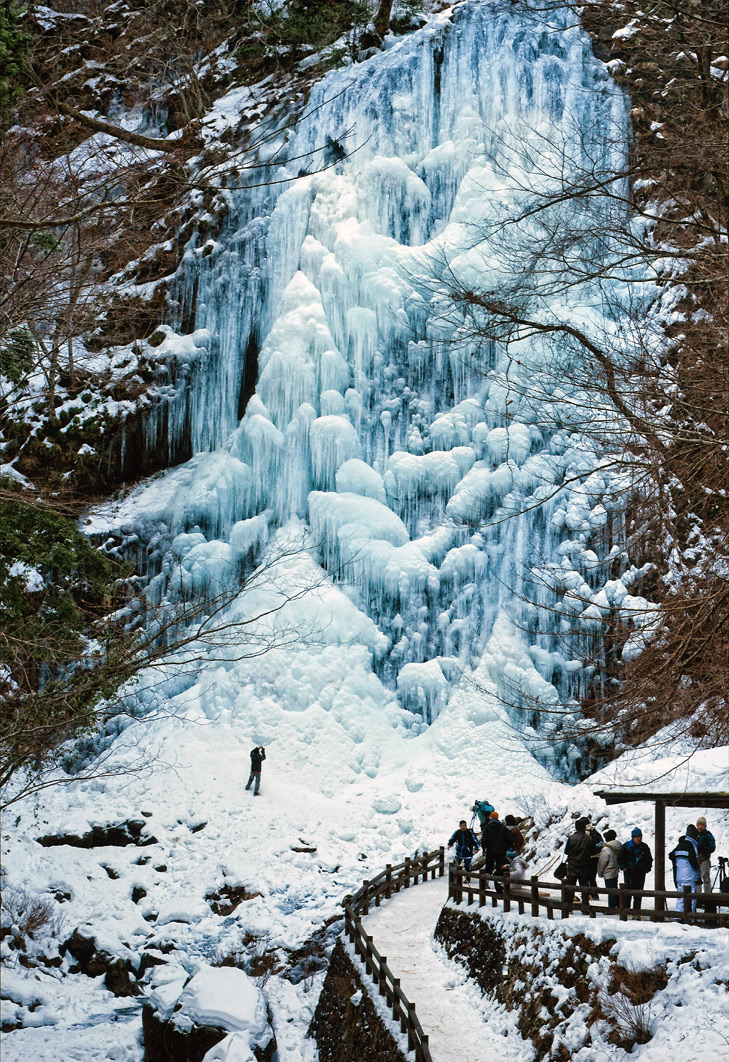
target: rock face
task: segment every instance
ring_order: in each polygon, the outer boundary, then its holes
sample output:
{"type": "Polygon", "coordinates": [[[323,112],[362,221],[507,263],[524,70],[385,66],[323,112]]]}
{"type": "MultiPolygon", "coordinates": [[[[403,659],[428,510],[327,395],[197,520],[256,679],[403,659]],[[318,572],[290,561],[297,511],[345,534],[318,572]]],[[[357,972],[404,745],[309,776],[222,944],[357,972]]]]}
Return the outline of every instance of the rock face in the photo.
{"type": "Polygon", "coordinates": [[[48,835],[38,838],[38,843],[45,847],[52,847],[64,845],[83,848],[92,848],[109,846],[124,847],[129,845],[146,846],[156,844],[157,840],[154,836],[146,832],[147,822],[143,819],[132,819],[121,823],[105,825],[94,825],[90,831],[84,834],[58,834],[48,835]]]}
{"type": "Polygon", "coordinates": [[[178,980],[172,967],[159,970],[156,978],[152,978],[153,990],[143,1010],[143,1029],[146,1062],[201,1062],[209,1051],[232,1034],[238,1051],[245,1047],[245,1057],[252,1057],[262,1062],[270,1062],[276,1051],[276,1041],[271,1028],[265,1000],[261,991],[247,974],[238,968],[202,966],[192,978],[178,980]]]}
{"type": "Polygon", "coordinates": [[[207,1052],[227,1036],[227,1031],[220,1028],[192,1025],[186,1029],[177,1025],[174,1021],[162,1019],[152,1005],[146,1005],[143,1010],[143,1031],[146,1062],[201,1062],[207,1052]]]}
{"type": "Polygon", "coordinates": [[[570,936],[555,923],[544,925],[526,917],[521,925],[493,916],[472,914],[445,906],[435,928],[435,938],[443,944],[449,957],[462,965],[483,993],[515,1012],[520,1034],[535,1045],[538,1059],[567,1060],[578,1048],[593,1043],[593,1029],[598,1031],[603,1051],[605,1043],[630,1051],[636,1043],[646,1043],[652,1036],[651,1024],[643,1020],[641,1007],[667,986],[668,978],[663,966],[632,973],[614,959],[616,939],[605,939],[598,943],[579,933],[570,936]],[[565,1044],[572,1045],[567,1055],[565,1044]]]}
{"type": "Polygon", "coordinates": [[[137,996],[141,994],[136,975],[139,971],[130,955],[122,957],[99,948],[93,935],[78,927],[61,948],[62,953],[68,952],[78,963],[78,969],[90,977],[96,977],[104,973],[106,986],[116,997],[137,996]]]}
{"type": "Polygon", "coordinates": [[[360,976],[339,940],[335,946],[317,1007],[308,1033],[316,1042],[321,1062],[405,1062],[405,1058],[390,1032],[384,1025],[360,976]]]}

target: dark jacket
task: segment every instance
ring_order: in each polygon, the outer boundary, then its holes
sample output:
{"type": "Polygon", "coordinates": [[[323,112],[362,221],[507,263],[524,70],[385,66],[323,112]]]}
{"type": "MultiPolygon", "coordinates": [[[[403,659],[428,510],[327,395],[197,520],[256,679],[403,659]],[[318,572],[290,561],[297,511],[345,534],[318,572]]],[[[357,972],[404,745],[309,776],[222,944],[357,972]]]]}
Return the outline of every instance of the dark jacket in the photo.
{"type": "Polygon", "coordinates": [[[710,831],[706,830],[698,835],[698,849],[700,861],[709,860],[711,855],[715,850],[716,846],[715,839],[713,835],[710,831]]]}
{"type": "Polygon", "coordinates": [[[636,846],[632,840],[623,844],[618,855],[618,864],[620,869],[624,871],[646,874],[651,870],[653,863],[652,855],[647,844],[642,841],[636,846]]]}
{"type": "Polygon", "coordinates": [[[520,829],[516,826],[510,826],[509,829],[511,836],[510,848],[511,846],[517,854],[521,854],[523,852],[525,845],[525,839],[520,829]]]}
{"type": "Polygon", "coordinates": [[[568,873],[573,874],[585,874],[590,872],[594,865],[590,859],[596,850],[592,837],[583,829],[576,829],[574,833],[569,836],[566,842],[564,851],[568,866],[568,873]]]}
{"type": "Polygon", "coordinates": [[[512,843],[512,835],[510,830],[504,823],[497,819],[490,819],[484,827],[482,835],[485,850],[488,855],[505,858],[506,853],[512,843]]]}
{"type": "Polygon", "coordinates": [[[699,859],[695,842],[683,835],[676,846],[669,854],[669,858],[673,865],[673,870],[674,882],[678,888],[677,875],[677,868],[679,863],[686,860],[698,876],[700,872],[699,859]]]}
{"type": "Polygon", "coordinates": [[[458,829],[453,834],[449,840],[448,845],[449,847],[455,843],[456,847],[456,858],[470,858],[474,851],[479,850],[480,845],[476,836],[472,829],[468,829],[464,830],[458,829]]]}
{"type": "Polygon", "coordinates": [[[265,750],[261,747],[256,746],[250,753],[251,765],[251,771],[254,773],[260,773],[261,769],[262,761],[266,759],[265,750]]]}

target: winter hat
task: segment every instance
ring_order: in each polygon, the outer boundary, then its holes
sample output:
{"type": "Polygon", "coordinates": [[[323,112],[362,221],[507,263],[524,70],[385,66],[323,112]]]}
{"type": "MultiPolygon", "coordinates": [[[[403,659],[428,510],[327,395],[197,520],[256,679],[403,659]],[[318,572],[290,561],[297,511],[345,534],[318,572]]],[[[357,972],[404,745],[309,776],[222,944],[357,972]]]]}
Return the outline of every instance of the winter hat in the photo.
{"type": "Polygon", "coordinates": [[[584,816],[577,820],[575,825],[577,830],[584,833],[586,827],[589,823],[589,819],[584,816]]]}
{"type": "Polygon", "coordinates": [[[617,835],[615,830],[609,829],[605,831],[604,838],[606,842],[616,839],[617,835]]]}
{"type": "Polygon", "coordinates": [[[631,838],[638,836],[638,837],[642,837],[642,831],[639,827],[634,827],[631,833],[631,838]]]}
{"type": "Polygon", "coordinates": [[[688,824],[686,831],[686,836],[692,838],[693,840],[697,840],[699,836],[698,831],[693,824],[688,824]]]}
{"type": "Polygon", "coordinates": [[[494,810],[490,814],[490,819],[493,820],[498,819],[498,812],[494,810]]]}
{"type": "Polygon", "coordinates": [[[703,825],[705,829],[707,827],[707,823],[705,817],[702,816],[697,819],[696,826],[703,825]]]}
{"type": "Polygon", "coordinates": [[[504,821],[507,826],[515,826],[516,824],[515,817],[512,814],[506,815],[504,821]]]}

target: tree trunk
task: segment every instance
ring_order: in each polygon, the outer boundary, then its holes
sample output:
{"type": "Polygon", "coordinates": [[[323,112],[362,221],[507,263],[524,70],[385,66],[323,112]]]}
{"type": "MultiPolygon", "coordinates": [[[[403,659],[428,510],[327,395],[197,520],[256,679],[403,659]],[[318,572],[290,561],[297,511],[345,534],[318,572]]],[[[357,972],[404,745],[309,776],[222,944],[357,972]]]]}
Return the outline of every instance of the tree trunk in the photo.
{"type": "Polygon", "coordinates": [[[378,7],[374,19],[374,25],[375,31],[380,38],[384,38],[388,30],[391,13],[393,4],[393,0],[379,0],[378,7]]]}

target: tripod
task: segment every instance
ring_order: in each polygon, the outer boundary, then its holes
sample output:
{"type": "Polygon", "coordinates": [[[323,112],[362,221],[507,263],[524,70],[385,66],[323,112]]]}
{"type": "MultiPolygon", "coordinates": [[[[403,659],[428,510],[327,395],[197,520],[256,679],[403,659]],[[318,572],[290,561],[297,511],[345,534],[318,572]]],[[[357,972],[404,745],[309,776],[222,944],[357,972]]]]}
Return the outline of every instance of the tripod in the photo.
{"type": "Polygon", "coordinates": [[[718,865],[715,870],[711,887],[713,891],[717,891],[717,884],[719,892],[725,892],[729,891],[729,877],[727,874],[727,864],[729,861],[726,857],[718,857],[718,865]]]}

